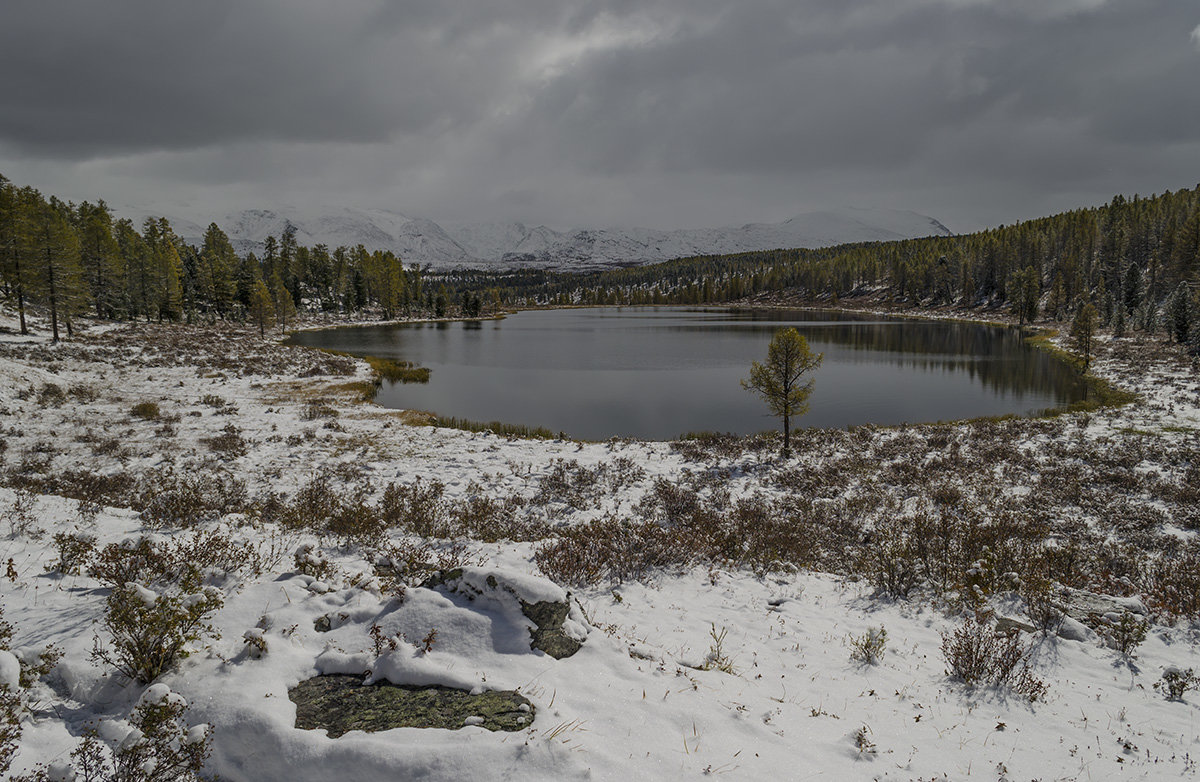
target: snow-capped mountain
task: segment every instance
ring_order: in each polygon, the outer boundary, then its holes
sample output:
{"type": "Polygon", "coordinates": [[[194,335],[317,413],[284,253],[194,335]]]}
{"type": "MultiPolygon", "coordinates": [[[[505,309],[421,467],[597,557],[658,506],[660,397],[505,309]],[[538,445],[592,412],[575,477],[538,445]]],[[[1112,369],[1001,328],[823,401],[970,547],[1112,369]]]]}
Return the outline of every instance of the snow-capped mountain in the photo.
{"type": "MultiPolygon", "coordinates": [[[[215,219],[240,252],[260,252],[267,236],[279,237],[290,225],[295,227],[298,242],[305,245],[348,246],[364,245],[368,250],[393,250],[407,263],[429,264],[437,268],[474,267],[509,268],[527,266],[567,269],[587,269],[648,263],[688,256],[732,253],[779,248],[812,248],[859,241],[879,241],[952,234],[940,221],[911,211],[853,208],[806,213],[780,223],[753,223],[725,228],[668,230],[637,228],[582,229],[561,231],[518,223],[439,223],[386,210],[342,208],[322,210],[256,209],[240,211],[215,219]]],[[[179,236],[199,246],[207,221],[167,215],[179,236]]],[[[119,216],[132,218],[138,226],[152,210],[128,208],[117,210],[119,216]]]]}

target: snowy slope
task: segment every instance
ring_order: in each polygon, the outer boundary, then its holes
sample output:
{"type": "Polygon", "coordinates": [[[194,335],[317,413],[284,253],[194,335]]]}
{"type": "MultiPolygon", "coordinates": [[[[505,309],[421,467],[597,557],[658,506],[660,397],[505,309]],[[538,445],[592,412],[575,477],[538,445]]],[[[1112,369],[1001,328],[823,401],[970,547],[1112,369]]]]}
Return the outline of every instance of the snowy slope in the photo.
{"type": "MultiPolygon", "coordinates": [[[[329,247],[364,245],[368,250],[386,249],[397,253],[404,261],[443,267],[488,266],[505,268],[529,266],[570,269],[597,268],[655,262],[680,257],[802,247],[813,248],[860,241],[882,241],[952,233],[937,220],[911,211],[853,208],[806,213],[780,223],[755,223],[712,229],[659,230],[644,228],[575,229],[563,231],[520,223],[448,223],[443,226],[431,220],[411,218],[397,212],[340,207],[317,210],[300,210],[292,208],[243,210],[217,219],[240,252],[260,251],[267,236],[279,236],[290,224],[296,228],[298,242],[307,245],[325,244],[329,247]]],[[[189,242],[199,244],[207,220],[167,215],[179,234],[189,242]]],[[[132,217],[138,225],[150,211],[129,208],[117,210],[119,215],[132,217]]]]}

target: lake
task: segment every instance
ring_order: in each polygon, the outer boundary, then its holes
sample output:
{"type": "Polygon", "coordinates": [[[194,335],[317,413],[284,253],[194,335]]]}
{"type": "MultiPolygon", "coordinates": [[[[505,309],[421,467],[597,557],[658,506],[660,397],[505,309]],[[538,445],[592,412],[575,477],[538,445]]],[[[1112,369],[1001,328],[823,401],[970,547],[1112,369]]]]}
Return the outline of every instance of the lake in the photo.
{"type": "Polygon", "coordinates": [[[413,362],[432,370],[429,384],[384,384],[375,401],[389,408],[427,410],[445,416],[545,427],[578,438],[600,440],[615,436],[668,440],[688,431],[707,430],[745,434],[779,427],[762,400],[740,386],[753,360],[764,361],[773,333],[783,327],[795,327],[825,359],[816,375],[810,411],[792,426],[843,427],[854,425],[928,422],[1010,414],[1030,414],[1085,398],[1086,387],[1078,372],[1045,352],[1029,347],[1016,329],[960,323],[883,318],[826,311],[656,307],[625,307],[526,311],[496,321],[427,323],[330,329],[295,333],[290,343],[413,362]]]}

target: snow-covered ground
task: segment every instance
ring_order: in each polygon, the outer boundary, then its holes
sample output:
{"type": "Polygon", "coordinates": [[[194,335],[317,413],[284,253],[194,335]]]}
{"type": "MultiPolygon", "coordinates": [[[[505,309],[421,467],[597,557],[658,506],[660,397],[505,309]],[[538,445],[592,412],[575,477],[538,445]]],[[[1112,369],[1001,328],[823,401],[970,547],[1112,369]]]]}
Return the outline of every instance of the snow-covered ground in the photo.
{"type": "MultiPolygon", "coordinates": [[[[145,689],[91,658],[94,638],[109,639],[102,622],[109,588],[93,575],[56,573],[54,533],[91,533],[98,547],[149,534],[167,546],[210,539],[195,549],[208,585],[219,590],[224,604],[213,616],[216,635],[191,644],[192,654],[158,680],[189,702],[188,721],[212,726],[208,772],[227,780],[691,778],[718,774],[733,779],[1168,779],[1194,776],[1200,744],[1200,695],[1169,702],[1155,687],[1165,669],[1197,665],[1195,617],[1156,622],[1131,660],[1083,630],[1082,641],[1028,634],[1034,672],[1048,689],[1035,703],[1005,688],[969,688],[947,676],[941,637],[963,623],[938,600],[880,598],[868,579],[780,567],[762,572],[717,562],[660,568],[645,579],[567,587],[589,629],[579,653],[557,660],[524,643],[529,621],[502,601],[470,601],[446,590],[409,586],[402,600],[374,574],[378,547],[235,513],[217,514],[186,530],[155,523],[117,502],[95,511],[65,497],[0,488],[0,567],[10,561],[16,578],[0,577],[0,601],[18,651],[56,645],[63,654],[57,668],[30,689],[13,774],[68,761],[81,736],[99,720],[126,720],[145,689]],[[534,705],[531,725],[517,732],[405,728],[329,738],[320,730],[298,730],[287,689],[316,674],[364,670],[397,682],[518,690],[534,705]],[[853,659],[851,641],[882,625],[887,647],[876,665],[853,659]],[[292,552],[311,542],[331,566],[319,579],[301,573],[292,552]],[[369,631],[375,624],[408,640],[377,658],[369,631]],[[233,564],[216,560],[214,539],[254,556],[233,564]],[[246,632],[266,645],[265,655],[249,654],[246,632]],[[426,651],[418,639],[439,631],[426,651]]],[[[44,336],[19,337],[10,319],[0,323],[0,457],[10,487],[16,475],[81,492],[81,475],[143,478],[129,484],[130,504],[147,504],[147,481],[161,481],[164,494],[184,476],[217,473],[245,482],[246,496],[295,495],[322,474],[341,492],[440,481],[446,503],[520,498],[518,519],[542,531],[631,515],[661,480],[679,484],[713,475],[736,500],[757,495],[787,500],[786,471],[844,462],[859,441],[842,434],[784,464],[767,451],[697,458],[667,443],[534,441],[409,425],[406,414],[355,401],[370,373],[364,363],[281,346],[249,332],[138,325],[93,329],[76,341],[50,346],[44,336]],[[549,481],[572,461],[582,469],[624,464],[627,477],[574,502],[549,481]]],[[[1070,441],[1073,455],[1141,444],[1136,469],[1177,487],[1188,467],[1171,456],[1195,445],[1200,422],[1196,377],[1183,366],[1139,361],[1132,341],[1099,361],[1097,371],[1144,395],[1125,408],[1014,429],[1019,463],[1053,465],[1055,444],[1070,441]]],[[[546,599],[558,594],[534,560],[540,542],[474,540],[455,552],[448,541],[432,541],[433,550],[488,569],[546,599]]],[[[864,452],[895,451],[890,473],[902,498],[907,444],[942,437],[979,449],[970,424],[935,432],[872,430],[864,452]]],[[[1000,467],[984,480],[1012,497],[1030,490],[1027,474],[1000,467]]],[[[995,613],[1025,619],[1019,597],[999,589],[986,599],[995,613]]],[[[1151,531],[1190,541],[1190,521],[1151,531]]],[[[1151,497],[1136,508],[1160,506],[1175,520],[1181,505],[1151,497]]],[[[393,530],[386,536],[397,544],[414,540],[393,530]]]]}

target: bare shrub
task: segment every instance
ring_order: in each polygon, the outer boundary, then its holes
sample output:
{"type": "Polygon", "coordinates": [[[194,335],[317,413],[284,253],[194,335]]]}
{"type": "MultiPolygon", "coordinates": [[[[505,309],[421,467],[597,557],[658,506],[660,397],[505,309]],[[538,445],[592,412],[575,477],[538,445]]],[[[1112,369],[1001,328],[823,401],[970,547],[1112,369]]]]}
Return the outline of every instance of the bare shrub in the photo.
{"type": "Polygon", "coordinates": [[[324,579],[336,572],[333,564],[329,562],[320,548],[311,543],[306,543],[297,548],[294,555],[294,564],[297,572],[317,579],[324,579]]]}
{"type": "Polygon", "coordinates": [[[198,471],[180,474],[169,468],[145,474],[139,482],[135,497],[135,507],[141,508],[142,518],[151,528],[190,527],[229,513],[242,512],[248,505],[246,483],[222,469],[198,471]]]}
{"type": "Polygon", "coordinates": [[[907,598],[918,584],[918,567],[916,559],[916,548],[907,534],[896,525],[884,525],[875,530],[869,542],[865,544],[860,555],[862,568],[876,589],[883,594],[899,598],[907,598]]]}
{"type": "Polygon", "coordinates": [[[84,384],[74,384],[69,387],[67,393],[78,402],[85,403],[90,403],[95,401],[100,397],[95,388],[90,385],[84,384]]]}
{"type": "Polygon", "coordinates": [[[544,543],[535,551],[534,560],[543,573],[558,583],[583,586],[596,584],[606,580],[619,582],[647,577],[653,570],[672,564],[685,564],[691,557],[687,541],[678,537],[673,530],[651,523],[622,522],[613,520],[602,520],[576,526],[561,531],[556,539],[544,543]]]}
{"type": "Polygon", "coordinates": [[[242,430],[234,424],[229,423],[222,430],[222,434],[200,439],[213,452],[226,459],[234,459],[242,457],[248,453],[249,445],[242,435],[242,430]]]}
{"type": "Polygon", "coordinates": [[[481,564],[470,557],[466,545],[461,541],[453,541],[444,545],[435,545],[428,541],[412,538],[404,538],[383,543],[378,549],[377,555],[376,572],[384,582],[383,590],[388,593],[403,597],[407,587],[418,585],[437,572],[450,570],[473,564],[481,564]]]}
{"type": "Polygon", "coordinates": [[[34,539],[40,538],[43,533],[42,529],[38,526],[33,512],[37,502],[37,496],[30,491],[23,489],[17,489],[11,505],[4,514],[9,526],[9,538],[24,536],[34,539]]]}
{"type": "Polygon", "coordinates": [[[169,540],[156,541],[144,536],[106,545],[93,557],[89,571],[94,578],[115,590],[131,583],[194,592],[207,583],[218,583],[241,571],[261,572],[262,563],[254,547],[247,543],[236,541],[227,529],[217,528],[205,531],[198,531],[169,540]]]}
{"type": "Polygon", "coordinates": [[[547,533],[547,527],[543,522],[523,519],[520,514],[525,504],[523,499],[517,496],[495,499],[488,497],[475,487],[467,499],[452,505],[447,511],[452,519],[450,532],[462,534],[488,542],[503,540],[534,540],[544,538],[547,533]]]}
{"type": "Polygon", "coordinates": [[[417,477],[411,484],[403,485],[389,482],[378,505],[379,512],[387,527],[425,537],[446,537],[440,533],[446,531],[445,520],[444,484],[437,480],[425,481],[417,477]]]}
{"type": "Polygon", "coordinates": [[[338,418],[339,412],[336,408],[332,407],[328,400],[322,399],[312,401],[305,405],[301,412],[301,419],[307,421],[312,421],[325,418],[338,418]]]}
{"type": "Polygon", "coordinates": [[[1006,687],[1034,701],[1044,697],[1045,683],[1034,675],[1030,666],[1030,648],[1023,645],[1018,635],[1000,633],[993,624],[972,615],[952,631],[942,631],[942,653],[948,667],[948,674],[971,687],[980,686],[1006,687]]]}

